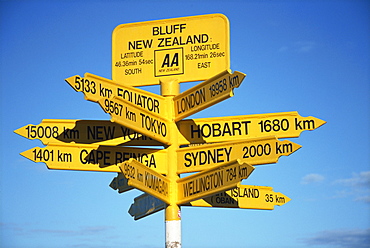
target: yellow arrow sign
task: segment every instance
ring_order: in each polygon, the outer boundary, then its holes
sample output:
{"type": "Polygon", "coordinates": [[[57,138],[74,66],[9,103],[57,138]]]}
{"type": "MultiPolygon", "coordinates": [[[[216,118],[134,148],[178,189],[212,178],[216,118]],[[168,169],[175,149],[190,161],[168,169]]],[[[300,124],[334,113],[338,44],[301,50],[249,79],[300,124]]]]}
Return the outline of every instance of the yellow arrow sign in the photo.
{"type": "Polygon", "coordinates": [[[127,127],[135,131],[143,134],[153,139],[168,145],[170,144],[169,129],[170,121],[161,115],[153,113],[144,109],[140,109],[135,105],[128,101],[119,98],[115,96],[111,99],[106,98],[102,98],[97,102],[102,106],[103,110],[111,115],[111,121],[115,122],[119,124],[127,127]]]}
{"type": "Polygon", "coordinates": [[[233,96],[233,89],[239,87],[243,80],[245,76],[245,74],[235,71],[232,75],[230,70],[227,70],[193,87],[174,97],[175,111],[175,121],[178,121],[184,118],[202,110],[215,104],[221,101],[233,96]]]}
{"type": "Polygon", "coordinates": [[[142,162],[147,167],[160,173],[166,174],[167,172],[166,164],[167,154],[167,150],[143,148],[119,147],[90,145],[68,144],[50,144],[43,148],[36,147],[21,153],[21,155],[35,162],[44,162],[49,169],[70,170],[95,171],[108,172],[121,172],[117,165],[131,158],[135,158],[142,162]]]}
{"type": "Polygon", "coordinates": [[[211,169],[206,170],[177,180],[178,188],[178,205],[184,204],[195,200],[200,198],[204,198],[213,194],[233,188],[242,180],[248,178],[254,169],[254,167],[238,159],[230,162],[215,166],[211,169]]]}
{"type": "Polygon", "coordinates": [[[179,141],[180,144],[198,143],[205,143],[229,141],[236,140],[274,135],[278,138],[288,138],[299,137],[302,131],[316,129],[327,122],[314,117],[302,117],[295,111],[291,112],[287,112],[264,114],[246,115],[222,117],[196,119],[182,120],[176,123],[181,134],[179,141]]]}
{"type": "Polygon", "coordinates": [[[141,163],[134,159],[131,159],[127,161],[120,164],[119,166],[123,174],[128,180],[128,185],[134,187],[147,193],[169,204],[170,203],[169,199],[170,189],[170,181],[164,176],[141,163]]]}
{"type": "Polygon", "coordinates": [[[84,93],[85,99],[91,101],[96,102],[103,98],[110,98],[116,96],[129,102],[130,102],[137,107],[144,109],[153,113],[162,114],[162,115],[166,113],[166,107],[164,101],[164,97],[147,91],[132,87],[118,84],[117,82],[101,77],[89,73],[85,73],[85,78],[77,75],[66,79],[65,80],[75,91],[84,93]]]}
{"type": "Polygon", "coordinates": [[[260,186],[240,185],[232,189],[222,192],[216,194],[208,197],[190,202],[184,206],[211,207],[234,208],[250,209],[273,210],[275,205],[280,206],[290,201],[290,198],[280,193],[273,192],[273,188],[271,187],[260,186]]]}
{"type": "Polygon", "coordinates": [[[204,80],[223,70],[230,68],[229,53],[229,23],[226,16],[219,14],[213,14],[209,15],[204,15],[152,21],[124,24],[117,26],[112,33],[112,75],[113,79],[126,84],[134,86],[138,86],[159,84],[159,79],[165,77],[173,77],[179,79],[180,82],[204,80]]]}
{"type": "Polygon", "coordinates": [[[252,165],[268,164],[277,162],[279,157],[283,155],[287,156],[299,149],[301,146],[288,140],[280,141],[274,136],[258,138],[230,142],[226,142],[181,148],[177,150],[178,160],[178,174],[205,170],[213,167],[218,164],[231,161],[239,158],[252,165]]]}
{"type": "Polygon", "coordinates": [[[109,145],[116,146],[125,143],[125,145],[153,145],[158,146],[162,143],[151,139],[126,127],[110,121],[98,120],[73,120],[51,119],[45,119],[38,125],[29,124],[14,131],[16,133],[28,139],[39,139],[46,145],[50,143],[75,143],[86,144],[109,145]]]}

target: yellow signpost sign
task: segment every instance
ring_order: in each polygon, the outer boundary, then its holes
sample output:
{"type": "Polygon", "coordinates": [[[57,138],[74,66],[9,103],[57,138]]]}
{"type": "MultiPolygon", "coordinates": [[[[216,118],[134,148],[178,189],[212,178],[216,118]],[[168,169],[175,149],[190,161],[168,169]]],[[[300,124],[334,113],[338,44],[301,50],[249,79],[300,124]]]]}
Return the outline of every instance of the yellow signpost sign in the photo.
{"type": "Polygon", "coordinates": [[[167,173],[166,161],[167,155],[167,151],[162,149],[137,148],[127,147],[119,147],[77,144],[50,144],[43,148],[36,147],[21,153],[21,155],[35,162],[44,162],[49,169],[70,170],[95,171],[106,172],[121,172],[117,165],[131,158],[135,158],[144,164],[149,168],[163,174],[167,173]]]}
{"type": "Polygon", "coordinates": [[[147,137],[128,128],[108,120],[81,120],[45,119],[38,125],[29,124],[14,131],[16,133],[28,139],[38,139],[42,141],[42,143],[46,145],[50,143],[75,143],[84,144],[107,145],[115,146],[120,144],[131,145],[144,145],[148,146],[150,145],[159,146],[161,143],[147,137]]]}
{"type": "Polygon", "coordinates": [[[111,115],[111,121],[115,122],[119,124],[127,127],[135,131],[143,134],[148,137],[168,145],[171,144],[168,131],[169,129],[170,121],[162,115],[157,114],[137,107],[132,103],[128,101],[118,98],[116,96],[110,99],[106,98],[102,98],[97,102],[102,106],[103,110],[111,115]]]}
{"type": "Polygon", "coordinates": [[[177,204],[179,205],[212,195],[221,191],[227,190],[236,186],[242,179],[247,179],[254,169],[254,167],[238,159],[225,163],[219,165],[212,168],[177,180],[178,192],[178,200],[177,204]]]}
{"type": "Polygon", "coordinates": [[[268,164],[277,162],[280,156],[287,156],[299,149],[301,146],[288,140],[280,141],[274,136],[267,137],[257,138],[229,142],[225,142],[180,148],[177,152],[178,158],[177,164],[178,168],[178,173],[187,173],[205,170],[213,167],[218,164],[231,161],[239,158],[252,165],[268,164]]]}
{"type": "Polygon", "coordinates": [[[235,71],[232,75],[230,70],[226,70],[197,85],[174,97],[175,111],[175,121],[178,121],[188,116],[200,111],[217,103],[228,98],[233,96],[233,89],[240,86],[245,76],[245,74],[235,71]]]}
{"type": "Polygon", "coordinates": [[[290,198],[280,193],[273,192],[273,188],[271,187],[260,186],[240,185],[232,189],[222,192],[217,193],[217,194],[187,203],[185,206],[210,207],[234,208],[251,209],[269,210],[273,210],[276,205],[280,206],[290,201],[290,198]]]}
{"type": "Polygon", "coordinates": [[[128,86],[125,84],[118,84],[117,82],[101,77],[89,73],[85,73],[85,77],[78,76],[78,75],[70,77],[64,80],[76,91],[84,93],[85,99],[90,101],[97,102],[103,98],[111,98],[115,96],[132,103],[138,107],[153,113],[162,114],[168,113],[166,104],[164,102],[164,97],[147,91],[132,87],[128,86]]]}
{"type": "Polygon", "coordinates": [[[128,180],[128,185],[134,187],[147,193],[163,201],[168,204],[170,204],[169,198],[170,190],[170,180],[166,177],[159,173],[155,171],[134,159],[129,159],[129,160],[120,164],[119,167],[124,175],[128,180]]]}
{"type": "MultiPolygon", "coordinates": [[[[239,182],[236,187],[225,191],[223,191],[207,197],[182,204],[182,206],[205,207],[235,208],[244,209],[273,210],[276,205],[281,206],[290,201],[290,198],[281,193],[274,192],[272,187],[249,185],[241,185],[239,182]]],[[[162,201],[151,195],[144,193],[134,199],[134,203],[130,206],[129,213],[136,220],[143,218],[164,209],[166,204],[162,201]]]]}
{"type": "Polygon", "coordinates": [[[222,71],[230,68],[229,41],[229,23],[227,17],[221,14],[206,15],[185,17],[127,24],[121,24],[114,29],[112,36],[112,76],[115,81],[133,86],[138,86],[159,84],[159,79],[169,77],[178,79],[181,82],[205,80],[222,71]]]}
{"type": "Polygon", "coordinates": [[[295,111],[291,112],[285,112],[265,114],[246,115],[195,119],[182,120],[176,123],[180,131],[179,140],[179,144],[200,143],[207,143],[229,141],[274,135],[278,138],[288,138],[299,137],[302,131],[316,129],[327,122],[314,117],[302,117],[295,111]]]}

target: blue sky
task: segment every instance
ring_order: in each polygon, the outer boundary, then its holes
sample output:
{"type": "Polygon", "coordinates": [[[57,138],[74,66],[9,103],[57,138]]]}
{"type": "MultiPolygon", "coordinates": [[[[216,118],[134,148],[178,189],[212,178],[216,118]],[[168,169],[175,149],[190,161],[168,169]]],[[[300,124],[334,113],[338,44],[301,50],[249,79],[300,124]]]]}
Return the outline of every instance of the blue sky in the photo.
{"type": "MultiPolygon", "coordinates": [[[[182,207],[182,247],[220,248],[225,247],[287,248],[370,247],[370,183],[369,132],[370,123],[369,54],[369,1],[315,1],[36,1],[0,1],[1,62],[0,81],[1,88],[0,247],[131,247],[136,248],[163,247],[165,240],[163,210],[136,222],[127,212],[133,200],[140,193],[137,189],[120,195],[108,186],[117,173],[48,170],[45,164],[32,162],[18,153],[43,144],[37,140],[28,140],[12,132],[28,124],[38,124],[43,119],[70,119],[109,120],[108,116],[97,104],[84,100],[82,94],[74,91],[63,79],[87,72],[111,79],[111,33],[119,24],[222,12],[230,20],[230,45],[231,69],[248,74],[243,83],[235,92],[235,96],[200,112],[190,117],[196,118],[296,111],[302,116],[314,116],[328,122],[317,130],[303,132],[300,137],[289,140],[302,145],[301,149],[287,157],[282,157],[277,164],[259,165],[243,184],[269,186],[291,198],[290,202],[271,211],[232,209],[182,207]]],[[[150,86],[143,89],[158,93],[158,86],[150,86]]],[[[187,83],[181,86],[182,90],[196,84],[187,83]]]]}

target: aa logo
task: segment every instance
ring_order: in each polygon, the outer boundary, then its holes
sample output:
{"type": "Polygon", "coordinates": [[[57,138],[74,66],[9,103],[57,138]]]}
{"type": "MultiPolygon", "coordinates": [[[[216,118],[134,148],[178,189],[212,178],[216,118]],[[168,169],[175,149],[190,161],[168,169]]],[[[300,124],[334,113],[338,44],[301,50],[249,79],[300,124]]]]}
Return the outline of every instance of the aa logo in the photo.
{"type": "Polygon", "coordinates": [[[155,76],[160,76],[175,75],[184,74],[184,69],[183,48],[177,48],[175,49],[156,50],[155,53],[155,76]]]}
{"type": "Polygon", "coordinates": [[[178,56],[179,58],[179,53],[175,53],[173,56],[172,60],[170,62],[170,54],[166,54],[162,65],[161,68],[168,67],[174,67],[179,66],[179,61],[178,56]]]}

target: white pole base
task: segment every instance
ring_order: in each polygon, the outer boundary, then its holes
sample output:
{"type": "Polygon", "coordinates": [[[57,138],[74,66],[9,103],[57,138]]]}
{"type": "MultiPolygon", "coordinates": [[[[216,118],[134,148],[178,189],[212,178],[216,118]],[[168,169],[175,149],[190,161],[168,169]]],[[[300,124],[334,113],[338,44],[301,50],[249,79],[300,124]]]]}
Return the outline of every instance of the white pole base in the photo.
{"type": "Polygon", "coordinates": [[[181,248],[181,220],[170,220],[172,221],[167,221],[165,222],[166,234],[166,248],[181,248]]]}

